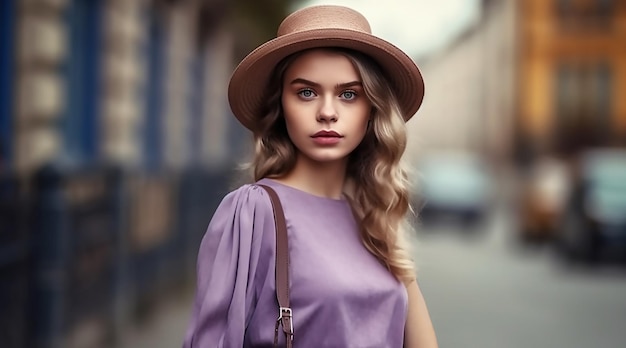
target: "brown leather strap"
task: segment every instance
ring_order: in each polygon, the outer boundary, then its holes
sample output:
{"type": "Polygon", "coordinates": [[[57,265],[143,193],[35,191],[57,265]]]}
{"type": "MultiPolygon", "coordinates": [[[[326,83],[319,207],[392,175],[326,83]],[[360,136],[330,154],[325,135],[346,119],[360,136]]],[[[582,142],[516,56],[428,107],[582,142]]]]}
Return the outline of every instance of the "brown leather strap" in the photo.
{"type": "Polygon", "coordinates": [[[279,306],[279,315],[275,327],[274,347],[278,347],[278,333],[279,325],[282,325],[286,340],[286,347],[291,348],[293,344],[294,331],[293,328],[292,310],[290,306],[289,295],[289,262],[288,241],[287,228],[283,209],[279,198],[275,191],[270,187],[266,185],[259,184],[269,195],[271,200],[274,216],[276,232],[275,282],[276,290],[276,294],[279,306]]]}

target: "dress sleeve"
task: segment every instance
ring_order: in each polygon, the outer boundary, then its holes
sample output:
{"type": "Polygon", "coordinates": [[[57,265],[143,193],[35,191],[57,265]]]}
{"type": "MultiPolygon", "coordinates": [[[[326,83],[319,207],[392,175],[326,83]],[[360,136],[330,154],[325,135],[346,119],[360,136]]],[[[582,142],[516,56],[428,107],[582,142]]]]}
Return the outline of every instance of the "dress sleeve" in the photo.
{"type": "Polygon", "coordinates": [[[242,347],[247,324],[255,307],[255,277],[259,269],[263,234],[274,233],[275,229],[270,199],[262,188],[252,185],[245,185],[229,194],[222,200],[211,221],[200,245],[197,263],[197,288],[192,315],[183,344],[183,348],[200,347],[242,347]]]}

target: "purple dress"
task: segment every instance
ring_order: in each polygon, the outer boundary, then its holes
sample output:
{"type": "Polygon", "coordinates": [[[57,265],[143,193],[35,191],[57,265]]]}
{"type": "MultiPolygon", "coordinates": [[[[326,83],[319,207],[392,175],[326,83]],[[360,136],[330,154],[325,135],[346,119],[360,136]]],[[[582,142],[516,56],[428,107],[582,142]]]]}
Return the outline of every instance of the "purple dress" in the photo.
{"type": "MultiPolygon", "coordinates": [[[[288,230],[290,261],[290,298],[293,311],[295,347],[355,347],[402,348],[408,302],[406,289],[363,245],[359,236],[356,222],[347,201],[319,197],[268,179],[258,181],[274,188],[279,196],[284,208],[288,230]]],[[[263,189],[254,185],[244,185],[226,196],[216,211],[201,244],[198,258],[197,281],[198,285],[193,312],[183,347],[273,347],[274,328],[278,315],[278,306],[275,293],[275,228],[270,198],[263,189]]],[[[280,344],[284,346],[284,333],[279,332],[280,344]]]]}

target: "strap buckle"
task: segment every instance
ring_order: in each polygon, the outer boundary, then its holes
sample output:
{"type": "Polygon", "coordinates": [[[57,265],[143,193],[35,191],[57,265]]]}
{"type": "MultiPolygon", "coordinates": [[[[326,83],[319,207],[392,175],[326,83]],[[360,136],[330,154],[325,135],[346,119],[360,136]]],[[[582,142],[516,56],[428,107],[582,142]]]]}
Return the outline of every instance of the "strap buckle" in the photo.
{"type": "Polygon", "coordinates": [[[277,320],[277,324],[282,321],[283,331],[287,334],[288,334],[290,339],[293,340],[294,332],[293,326],[292,309],[288,307],[280,307],[279,310],[279,316],[277,320]],[[287,326],[285,326],[285,319],[288,323],[289,327],[287,332],[287,326]]]}

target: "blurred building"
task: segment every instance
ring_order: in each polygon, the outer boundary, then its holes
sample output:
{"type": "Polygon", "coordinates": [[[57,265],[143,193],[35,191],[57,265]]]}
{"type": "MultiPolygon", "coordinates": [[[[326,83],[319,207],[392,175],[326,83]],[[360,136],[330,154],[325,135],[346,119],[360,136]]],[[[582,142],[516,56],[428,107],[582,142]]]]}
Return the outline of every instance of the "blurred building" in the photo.
{"type": "Polygon", "coordinates": [[[621,97],[626,93],[626,2],[610,0],[484,0],[482,17],[455,41],[443,50],[420,60],[427,87],[424,103],[418,117],[408,123],[412,138],[408,151],[410,158],[416,158],[419,152],[444,148],[460,149],[478,152],[498,161],[526,162],[543,155],[567,156],[589,147],[626,145],[626,99],[621,97]]]}
{"type": "MultiPolygon", "coordinates": [[[[216,205],[231,187],[233,166],[247,151],[246,132],[230,114],[225,89],[240,50],[244,50],[229,19],[240,10],[224,0],[4,0],[0,2],[0,309],[0,346],[5,347],[83,347],[112,346],[133,324],[137,314],[153,307],[173,286],[193,283],[198,245],[216,205]]],[[[248,20],[249,28],[259,24],[248,20]]]]}
{"type": "Polygon", "coordinates": [[[626,2],[606,0],[552,1],[520,1],[519,8],[519,39],[520,55],[517,69],[519,95],[517,111],[517,146],[521,155],[550,152],[559,155],[569,155],[589,147],[626,145],[626,102],[623,97],[626,92],[626,53],[624,49],[626,40],[626,2]]]}
{"type": "Polygon", "coordinates": [[[229,118],[224,89],[232,66],[232,52],[233,38],[226,29],[224,19],[225,2],[194,0],[179,1],[153,0],[70,0],[20,1],[11,0],[3,2],[4,30],[3,68],[8,74],[3,74],[3,98],[13,107],[5,106],[2,113],[3,153],[5,164],[19,171],[32,171],[43,163],[61,159],[78,163],[111,162],[137,167],[164,167],[181,168],[187,165],[212,165],[223,163],[236,147],[229,146],[229,118]],[[13,31],[16,39],[9,43],[13,31]]]}
{"type": "Polygon", "coordinates": [[[473,24],[449,45],[442,50],[419,60],[427,88],[423,105],[416,118],[409,122],[408,126],[411,133],[409,147],[407,151],[412,161],[418,160],[420,153],[435,150],[461,150],[479,153],[498,158],[506,158],[511,152],[511,138],[513,119],[514,80],[516,43],[515,28],[516,22],[514,1],[500,1],[490,6],[484,5],[482,18],[473,24]]]}

